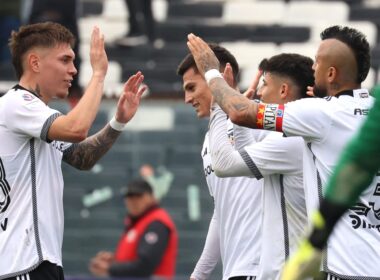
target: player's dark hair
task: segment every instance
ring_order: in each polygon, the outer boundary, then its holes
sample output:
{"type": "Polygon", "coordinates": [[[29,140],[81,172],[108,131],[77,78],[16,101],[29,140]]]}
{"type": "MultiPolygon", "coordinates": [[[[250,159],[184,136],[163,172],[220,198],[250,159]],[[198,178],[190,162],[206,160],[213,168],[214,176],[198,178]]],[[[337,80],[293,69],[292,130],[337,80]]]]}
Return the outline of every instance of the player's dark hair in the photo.
{"type": "MultiPolygon", "coordinates": [[[[220,63],[221,71],[222,71],[228,62],[231,65],[233,72],[234,79],[237,83],[238,79],[239,71],[239,67],[235,57],[225,48],[217,44],[213,43],[208,44],[215,54],[220,63]]],[[[177,73],[179,76],[183,76],[185,72],[189,70],[190,68],[194,68],[195,71],[198,71],[193,55],[190,52],[182,61],[179,65],[177,69],[177,73]]]]}
{"type": "Polygon", "coordinates": [[[43,22],[29,25],[21,26],[18,31],[13,31],[9,40],[9,46],[12,57],[12,62],[16,72],[17,78],[20,79],[22,75],[24,70],[22,65],[22,61],[24,56],[27,52],[33,48],[38,47],[43,47],[50,48],[60,43],[68,43],[73,47],[75,42],[75,38],[73,34],[66,28],[58,23],[48,22],[43,22]]]}
{"type": "Polygon", "coordinates": [[[302,55],[290,53],[281,53],[283,54],[275,55],[268,59],[264,59],[259,63],[259,68],[265,72],[269,72],[273,74],[291,79],[293,83],[297,85],[299,89],[299,94],[300,98],[310,97],[306,94],[307,90],[307,86],[314,86],[314,72],[312,68],[313,60],[310,58],[302,55]]]}
{"type": "Polygon", "coordinates": [[[356,60],[357,68],[357,73],[356,82],[359,83],[363,82],[366,78],[368,74],[370,67],[370,47],[365,35],[359,31],[353,28],[348,27],[336,26],[331,26],[323,31],[320,36],[322,40],[331,39],[335,39],[340,41],[347,45],[353,52],[356,60]]]}

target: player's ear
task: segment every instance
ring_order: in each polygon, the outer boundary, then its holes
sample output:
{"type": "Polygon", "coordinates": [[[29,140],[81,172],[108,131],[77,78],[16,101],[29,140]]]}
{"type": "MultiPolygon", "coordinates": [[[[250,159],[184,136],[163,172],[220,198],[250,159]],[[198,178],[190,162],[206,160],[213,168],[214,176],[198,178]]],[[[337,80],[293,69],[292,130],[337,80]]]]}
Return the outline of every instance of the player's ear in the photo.
{"type": "Polygon", "coordinates": [[[281,84],[280,91],[280,98],[284,100],[285,99],[286,99],[289,94],[289,89],[290,91],[289,84],[284,82],[284,83],[281,84]]]}
{"type": "Polygon", "coordinates": [[[329,83],[331,83],[335,81],[337,77],[337,69],[334,67],[332,66],[328,68],[327,75],[327,79],[329,83]]]}
{"type": "Polygon", "coordinates": [[[40,60],[38,54],[32,52],[28,55],[27,60],[28,65],[33,72],[40,72],[40,60]]]}

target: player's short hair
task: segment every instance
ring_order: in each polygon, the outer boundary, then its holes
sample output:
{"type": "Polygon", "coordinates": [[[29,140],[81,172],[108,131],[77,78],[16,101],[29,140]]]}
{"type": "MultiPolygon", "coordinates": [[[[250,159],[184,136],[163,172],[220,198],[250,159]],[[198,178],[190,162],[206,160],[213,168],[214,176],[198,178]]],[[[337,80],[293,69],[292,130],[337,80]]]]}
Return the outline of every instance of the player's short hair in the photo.
{"type": "Polygon", "coordinates": [[[66,28],[60,24],[51,22],[42,22],[44,23],[39,23],[21,26],[18,31],[13,31],[9,40],[9,46],[12,57],[12,62],[18,79],[20,79],[24,71],[24,70],[22,65],[25,53],[35,47],[43,47],[50,48],[55,46],[60,43],[68,43],[73,47],[75,42],[75,38],[73,34],[66,28]]]}
{"type": "MultiPolygon", "coordinates": [[[[237,62],[235,57],[225,48],[217,44],[213,43],[209,43],[208,45],[213,51],[218,59],[220,63],[221,71],[224,69],[227,63],[230,63],[231,66],[233,71],[233,74],[235,82],[238,82],[239,72],[239,66],[237,62]]],[[[185,72],[189,70],[190,68],[194,68],[195,71],[198,71],[193,55],[190,52],[182,61],[179,65],[177,69],[177,73],[179,76],[183,76],[185,72]]]]}
{"type": "Polygon", "coordinates": [[[357,68],[357,73],[356,82],[359,83],[363,82],[366,78],[368,74],[370,67],[370,47],[365,35],[356,29],[345,26],[346,27],[339,26],[337,25],[326,28],[320,35],[322,40],[331,39],[335,39],[340,41],[347,45],[353,52],[356,60],[357,68]]]}
{"type": "Polygon", "coordinates": [[[296,84],[299,89],[299,94],[300,98],[310,97],[306,94],[307,90],[307,86],[314,86],[314,72],[312,68],[313,64],[313,60],[310,58],[302,55],[291,53],[281,53],[281,54],[270,57],[272,58],[262,60],[259,65],[259,69],[279,76],[289,78],[292,82],[296,84]]]}

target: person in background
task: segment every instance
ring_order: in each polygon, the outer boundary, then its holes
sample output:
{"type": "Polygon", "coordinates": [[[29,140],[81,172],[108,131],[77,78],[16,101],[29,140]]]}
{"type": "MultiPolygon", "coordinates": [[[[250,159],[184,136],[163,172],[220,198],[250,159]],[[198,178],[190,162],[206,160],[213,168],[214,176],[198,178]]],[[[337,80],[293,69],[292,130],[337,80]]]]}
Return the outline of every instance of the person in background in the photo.
{"type": "Polygon", "coordinates": [[[127,34],[123,37],[116,40],[116,45],[120,46],[131,47],[145,44],[149,43],[153,44],[156,38],[155,25],[155,21],[152,9],[152,0],[124,0],[128,11],[128,22],[129,30],[127,34]]]}
{"type": "Polygon", "coordinates": [[[162,208],[158,204],[153,194],[152,188],[145,180],[135,180],[128,184],[124,197],[124,202],[128,213],[125,223],[125,230],[114,253],[103,251],[99,252],[90,262],[89,267],[91,273],[97,276],[124,277],[146,277],[155,276],[166,279],[173,279],[175,274],[175,270],[178,242],[177,231],[174,223],[168,213],[162,208]]]}

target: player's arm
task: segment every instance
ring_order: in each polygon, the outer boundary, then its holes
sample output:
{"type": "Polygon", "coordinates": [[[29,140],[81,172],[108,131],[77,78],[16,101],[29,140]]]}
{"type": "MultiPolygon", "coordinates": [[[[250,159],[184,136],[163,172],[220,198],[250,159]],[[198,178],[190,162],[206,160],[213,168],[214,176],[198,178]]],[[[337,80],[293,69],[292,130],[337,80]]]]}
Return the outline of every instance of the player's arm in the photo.
{"type": "MultiPolygon", "coordinates": [[[[210,121],[210,138],[209,136],[211,155],[213,168],[215,173],[218,177],[227,177],[248,176],[252,176],[252,173],[238,151],[236,151],[229,141],[227,134],[227,123],[226,116],[219,106],[215,106],[211,114],[210,121]]],[[[261,174],[257,174],[256,178],[262,178],[261,174]]]]}
{"type": "Polygon", "coordinates": [[[79,143],[73,145],[63,153],[63,160],[67,163],[79,169],[86,170],[90,169],[112,146],[120,134],[126,123],[128,123],[133,117],[137,110],[140,103],[141,97],[146,88],[146,87],[140,87],[144,78],[140,71],[130,77],[124,86],[124,90],[119,99],[115,116],[101,131],[79,143]]]}
{"type": "Polygon", "coordinates": [[[104,38],[97,27],[95,27],[92,33],[91,40],[90,59],[93,71],[91,80],[83,96],[78,103],[75,108],[66,115],[62,115],[55,119],[50,126],[47,136],[48,140],[57,140],[76,143],[85,139],[97,114],[103,93],[104,80],[107,72],[108,65],[108,61],[104,46],[104,38]]]}
{"type": "Polygon", "coordinates": [[[243,95],[234,89],[230,87],[219,72],[219,62],[214,53],[210,48],[207,43],[193,34],[188,35],[188,40],[187,44],[189,49],[193,55],[199,72],[204,76],[207,71],[212,70],[215,72],[205,76],[206,80],[208,83],[216,102],[218,103],[223,110],[230,118],[233,123],[244,126],[255,128],[256,126],[256,122],[257,104],[253,103],[243,95]]]}
{"type": "Polygon", "coordinates": [[[318,212],[315,213],[313,219],[313,229],[308,239],[303,241],[301,246],[289,260],[286,264],[282,279],[285,280],[296,280],[306,276],[312,275],[319,268],[321,251],[325,246],[329,237],[331,234],[335,225],[348,208],[354,204],[362,192],[369,186],[380,167],[380,127],[379,123],[380,117],[380,91],[378,91],[374,107],[370,111],[368,117],[356,137],[352,140],[344,151],[327,186],[325,197],[322,201],[318,212]]]}
{"type": "Polygon", "coordinates": [[[206,239],[204,247],[201,255],[191,275],[190,279],[200,280],[204,280],[208,279],[218,262],[220,258],[220,239],[218,231],[218,221],[214,210],[214,213],[211,219],[206,239]]]}
{"type": "Polygon", "coordinates": [[[113,277],[148,277],[152,275],[159,264],[169,243],[170,231],[165,225],[158,221],[156,221],[147,227],[138,245],[137,252],[137,259],[129,262],[114,262],[110,267],[108,271],[109,275],[113,277]]]}

